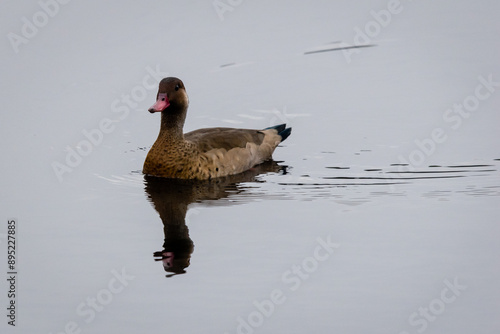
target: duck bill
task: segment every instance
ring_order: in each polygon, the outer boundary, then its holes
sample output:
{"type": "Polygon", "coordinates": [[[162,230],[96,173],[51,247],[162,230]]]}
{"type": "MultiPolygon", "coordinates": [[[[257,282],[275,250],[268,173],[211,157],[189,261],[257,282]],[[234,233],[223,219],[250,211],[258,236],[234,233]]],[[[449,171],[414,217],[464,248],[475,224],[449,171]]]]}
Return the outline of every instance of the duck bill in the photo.
{"type": "Polygon", "coordinates": [[[170,104],[168,99],[167,94],[166,94],[160,93],[162,94],[158,94],[157,100],[155,104],[148,109],[149,112],[152,113],[157,112],[161,112],[165,110],[170,104]]]}

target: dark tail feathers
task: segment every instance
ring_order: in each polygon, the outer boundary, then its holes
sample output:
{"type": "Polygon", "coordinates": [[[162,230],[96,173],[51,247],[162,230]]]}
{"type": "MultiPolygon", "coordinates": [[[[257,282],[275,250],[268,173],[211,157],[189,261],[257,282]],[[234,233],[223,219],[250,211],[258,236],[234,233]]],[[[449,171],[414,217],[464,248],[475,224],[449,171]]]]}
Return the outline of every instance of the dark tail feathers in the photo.
{"type": "Polygon", "coordinates": [[[265,130],[272,129],[276,129],[278,133],[282,138],[281,142],[285,141],[290,135],[291,133],[292,128],[286,128],[286,124],[281,124],[279,125],[273,126],[263,129],[265,130]]]}

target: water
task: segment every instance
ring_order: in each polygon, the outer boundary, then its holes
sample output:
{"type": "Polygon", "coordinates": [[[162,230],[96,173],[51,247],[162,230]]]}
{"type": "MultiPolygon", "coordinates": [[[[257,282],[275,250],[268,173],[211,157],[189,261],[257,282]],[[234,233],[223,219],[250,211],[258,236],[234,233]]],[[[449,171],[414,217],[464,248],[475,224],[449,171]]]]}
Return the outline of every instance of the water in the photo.
{"type": "MultiPolygon", "coordinates": [[[[500,96],[498,90],[498,4],[443,1],[430,4],[401,1],[403,9],[362,46],[345,50],[337,41],[353,44],[357,28],[363,31],[387,5],[385,1],[339,2],[325,4],[243,3],[219,17],[212,4],[170,4],[120,3],[120,12],[114,3],[68,3],[15,54],[8,39],[2,65],[1,147],[4,158],[0,172],[2,220],[17,219],[18,273],[16,329],[2,321],[2,331],[25,333],[177,333],[332,333],[490,333],[500,329],[498,281],[500,166],[498,134],[500,96]],[[140,171],[148,150],[157,136],[160,118],[147,112],[156,95],[156,76],[178,75],[185,82],[190,102],[185,131],[214,126],[261,128],[284,122],[293,127],[292,135],[275,150],[274,159],[245,173],[211,182],[183,182],[144,177],[140,171]],[[456,104],[469,106],[458,111],[456,104]]],[[[5,32],[21,33],[22,16],[30,20],[40,4],[7,4],[1,20],[5,32]]],[[[6,280],[1,279],[2,309],[8,305],[6,280]]],[[[0,241],[5,245],[7,228],[0,229],[0,241]]],[[[6,276],[6,255],[1,269],[6,276]]]]}

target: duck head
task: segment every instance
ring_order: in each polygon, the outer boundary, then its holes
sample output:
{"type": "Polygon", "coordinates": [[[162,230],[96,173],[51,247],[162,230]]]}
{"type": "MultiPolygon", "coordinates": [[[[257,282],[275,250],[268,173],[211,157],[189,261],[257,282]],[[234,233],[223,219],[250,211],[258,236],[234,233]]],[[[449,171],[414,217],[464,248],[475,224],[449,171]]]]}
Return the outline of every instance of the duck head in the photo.
{"type": "Polygon", "coordinates": [[[149,113],[160,112],[167,112],[184,111],[188,108],[189,100],[183,83],[180,79],[173,77],[169,77],[161,80],[159,84],[159,87],[155,104],[148,109],[149,113]]]}

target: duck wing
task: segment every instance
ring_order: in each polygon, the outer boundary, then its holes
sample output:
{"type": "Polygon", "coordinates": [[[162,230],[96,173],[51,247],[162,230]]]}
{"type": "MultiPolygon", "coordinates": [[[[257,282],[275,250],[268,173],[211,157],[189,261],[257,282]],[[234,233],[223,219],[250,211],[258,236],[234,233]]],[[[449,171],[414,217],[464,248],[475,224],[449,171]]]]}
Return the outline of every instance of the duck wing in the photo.
{"type": "Polygon", "coordinates": [[[216,127],[218,128],[208,128],[196,130],[185,134],[184,136],[185,140],[192,142],[198,146],[200,152],[207,152],[216,149],[223,149],[229,151],[235,148],[246,148],[248,143],[254,144],[260,146],[264,140],[265,133],[260,130],[242,129],[216,127]]]}

